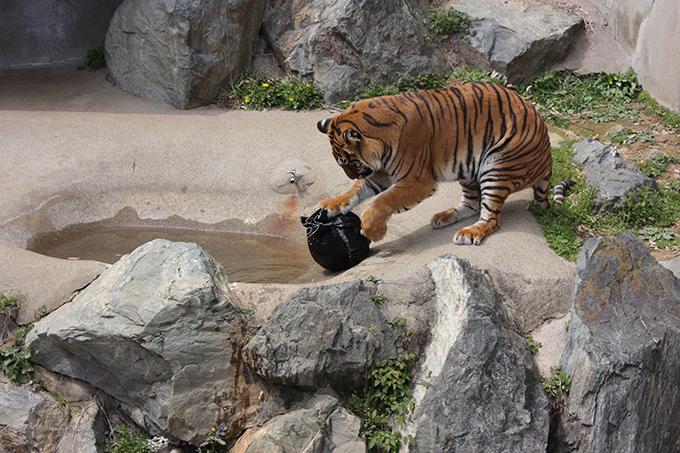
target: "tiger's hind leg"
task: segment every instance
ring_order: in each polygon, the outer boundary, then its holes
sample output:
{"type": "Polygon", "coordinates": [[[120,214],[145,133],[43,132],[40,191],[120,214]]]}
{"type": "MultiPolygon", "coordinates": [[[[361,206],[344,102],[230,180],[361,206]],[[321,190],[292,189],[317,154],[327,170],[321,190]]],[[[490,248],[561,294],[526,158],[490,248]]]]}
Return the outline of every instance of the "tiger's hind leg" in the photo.
{"type": "Polygon", "coordinates": [[[462,219],[467,218],[479,212],[480,208],[480,192],[478,183],[468,183],[460,182],[462,189],[462,196],[461,203],[455,207],[438,213],[433,216],[431,220],[432,227],[437,229],[445,227],[462,219]]]}
{"type": "Polygon", "coordinates": [[[548,199],[548,193],[550,185],[551,176],[551,172],[548,172],[545,177],[536,182],[532,187],[534,194],[534,202],[540,207],[545,209],[550,207],[550,203],[548,199]]]}

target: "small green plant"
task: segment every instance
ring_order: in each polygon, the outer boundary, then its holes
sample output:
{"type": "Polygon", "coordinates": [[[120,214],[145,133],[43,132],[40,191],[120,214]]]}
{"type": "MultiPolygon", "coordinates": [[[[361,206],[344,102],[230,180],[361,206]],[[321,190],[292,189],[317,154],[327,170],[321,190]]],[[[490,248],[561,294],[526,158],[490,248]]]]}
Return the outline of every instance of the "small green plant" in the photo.
{"type": "Polygon", "coordinates": [[[69,397],[65,394],[58,391],[51,392],[51,394],[55,401],[58,405],[62,412],[64,419],[67,425],[72,418],[75,413],[80,409],[80,406],[70,401],[69,397]]]}
{"type": "Polygon", "coordinates": [[[113,433],[110,433],[110,438],[105,442],[103,451],[106,453],[154,453],[147,445],[147,441],[151,437],[147,434],[142,432],[135,432],[124,426],[122,426],[113,428],[113,433]]]}
{"type": "Polygon", "coordinates": [[[503,76],[491,70],[486,70],[477,68],[459,67],[454,70],[449,78],[452,80],[460,79],[460,83],[481,82],[490,82],[500,84],[504,84],[503,76]]]}
{"type": "Polygon", "coordinates": [[[233,91],[221,90],[217,93],[216,102],[223,102],[224,97],[234,96],[246,109],[262,110],[277,107],[295,110],[306,110],[323,106],[323,94],[319,87],[312,81],[304,81],[299,78],[291,76],[277,79],[262,77],[255,77],[245,74],[236,85],[233,91]]]}
{"type": "Polygon", "coordinates": [[[405,417],[414,406],[410,384],[412,377],[410,370],[416,359],[415,353],[405,352],[398,356],[382,361],[374,359],[374,369],[366,373],[367,384],[362,392],[351,395],[348,406],[351,411],[363,420],[362,435],[365,437],[369,453],[397,453],[402,442],[415,442],[411,436],[404,436],[397,430],[392,431],[389,426],[390,420],[394,419],[398,424],[405,424],[405,417]]]}
{"type": "Polygon", "coordinates": [[[379,295],[374,295],[370,297],[376,305],[380,308],[382,308],[386,299],[386,297],[379,295]]]}
{"type": "Polygon", "coordinates": [[[659,153],[657,154],[638,165],[638,168],[646,175],[652,178],[657,178],[665,172],[669,164],[676,164],[680,163],[680,159],[678,157],[669,155],[664,153],[659,153]]]}
{"type": "Polygon", "coordinates": [[[370,275],[370,276],[366,278],[366,280],[374,283],[378,283],[383,280],[380,280],[382,279],[376,277],[372,275],[370,275]]]}
{"type": "Polygon", "coordinates": [[[543,345],[539,342],[536,342],[531,335],[525,333],[524,337],[528,347],[532,355],[537,353],[539,349],[543,345]]]}
{"type": "Polygon", "coordinates": [[[655,143],[654,137],[651,132],[646,130],[642,131],[634,131],[628,128],[617,131],[613,131],[609,133],[610,140],[613,145],[620,145],[618,144],[628,145],[640,142],[655,143]]]}
{"type": "Polygon", "coordinates": [[[564,326],[566,331],[567,330],[568,332],[570,325],[570,320],[566,321],[565,320],[564,326]]]}
{"type": "Polygon", "coordinates": [[[227,443],[219,437],[216,432],[215,428],[211,428],[211,433],[207,436],[205,441],[198,447],[197,453],[219,453],[228,451],[226,450],[227,443]]]}
{"type": "Polygon", "coordinates": [[[13,345],[8,348],[0,351],[0,370],[2,370],[7,378],[16,386],[20,386],[22,376],[26,376],[30,379],[34,370],[29,360],[35,351],[29,348],[21,347],[13,345]]]}
{"type": "Polygon", "coordinates": [[[253,315],[255,314],[255,310],[242,307],[237,305],[233,305],[235,313],[236,312],[246,324],[248,321],[248,317],[249,315],[253,315]]]}
{"type": "Polygon", "coordinates": [[[550,399],[560,398],[568,393],[570,387],[571,381],[568,375],[562,370],[561,366],[553,366],[551,369],[551,376],[548,378],[542,376],[542,385],[544,390],[550,399]]]}
{"type": "Polygon", "coordinates": [[[642,239],[647,241],[656,243],[663,240],[669,241],[675,237],[673,230],[666,228],[662,228],[651,226],[645,226],[638,231],[638,233],[642,239]]]}
{"type": "Polygon", "coordinates": [[[18,301],[19,295],[17,294],[7,296],[0,292],[0,311],[6,311],[7,309],[16,308],[18,305],[18,301]]]}
{"type": "MultiPolygon", "coordinates": [[[[38,310],[36,311],[34,319],[29,325],[21,327],[14,332],[14,337],[13,344],[0,351],[0,369],[14,385],[20,385],[22,377],[27,377],[30,381],[34,370],[29,359],[38,352],[24,345],[26,334],[31,330],[33,326],[45,313],[45,305],[38,310]]],[[[15,296],[5,297],[3,294],[2,299],[6,311],[17,305],[15,296]]]]}
{"type": "Polygon", "coordinates": [[[429,27],[431,32],[443,41],[456,36],[470,43],[470,36],[474,36],[476,32],[469,30],[472,20],[469,15],[454,8],[446,8],[440,7],[430,12],[429,17],[429,21],[424,21],[429,27]]]}
{"type": "Polygon", "coordinates": [[[616,73],[601,73],[596,83],[603,91],[603,95],[606,99],[615,101],[630,102],[636,98],[641,91],[641,87],[632,68],[624,74],[616,73]]]}
{"type": "Polygon", "coordinates": [[[90,71],[95,71],[95,70],[103,68],[107,66],[105,58],[105,48],[102,44],[99,48],[91,49],[87,52],[86,57],[84,62],[84,66],[78,66],[76,70],[83,70],[89,68],[90,71]]]}
{"type": "Polygon", "coordinates": [[[594,110],[611,101],[622,102],[631,102],[640,90],[635,73],[631,70],[624,74],[608,73],[579,75],[574,70],[564,70],[562,71],[546,71],[532,81],[531,85],[520,90],[524,97],[537,103],[542,113],[546,111],[564,114],[578,114],[583,111],[594,110]]]}
{"type": "Polygon", "coordinates": [[[446,87],[446,80],[438,77],[434,74],[423,75],[416,78],[406,77],[399,75],[394,79],[389,79],[386,73],[383,73],[383,78],[388,82],[372,81],[366,90],[362,90],[357,93],[357,100],[364,99],[368,99],[380,96],[393,95],[406,92],[422,90],[437,89],[446,87]]]}
{"type": "Polygon", "coordinates": [[[636,122],[639,118],[639,110],[626,104],[619,104],[613,103],[583,114],[582,116],[595,123],[603,123],[617,121],[615,120],[626,118],[636,122]]]}

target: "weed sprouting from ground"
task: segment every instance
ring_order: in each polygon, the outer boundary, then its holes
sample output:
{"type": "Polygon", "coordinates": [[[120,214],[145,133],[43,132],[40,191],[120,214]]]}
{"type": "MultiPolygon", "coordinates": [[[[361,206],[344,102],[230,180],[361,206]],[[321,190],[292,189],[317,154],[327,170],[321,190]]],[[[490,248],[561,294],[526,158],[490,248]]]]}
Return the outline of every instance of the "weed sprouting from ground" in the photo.
{"type": "Polygon", "coordinates": [[[405,352],[395,357],[382,361],[378,359],[374,359],[374,368],[365,375],[367,382],[363,391],[353,394],[349,400],[349,410],[363,420],[362,433],[366,440],[369,453],[396,453],[403,442],[413,442],[413,438],[409,436],[404,436],[398,431],[390,428],[390,423],[393,419],[400,425],[405,424],[405,417],[414,406],[410,384],[412,377],[410,370],[416,359],[415,353],[405,352]]]}
{"type": "Polygon", "coordinates": [[[226,106],[232,101],[236,101],[246,109],[261,110],[276,108],[281,108],[293,110],[307,110],[323,106],[323,94],[320,88],[312,81],[304,81],[300,78],[290,76],[276,79],[264,77],[255,77],[245,73],[232,90],[223,89],[218,92],[215,102],[226,106]]]}
{"type": "MultiPolygon", "coordinates": [[[[459,11],[452,7],[448,8],[439,7],[431,11],[427,21],[422,21],[429,26],[429,28],[433,35],[444,41],[452,37],[457,37],[470,43],[470,37],[475,36],[475,32],[470,30],[471,23],[473,19],[466,13],[459,11]]],[[[432,39],[432,36],[427,36],[426,39],[432,39]]]]}

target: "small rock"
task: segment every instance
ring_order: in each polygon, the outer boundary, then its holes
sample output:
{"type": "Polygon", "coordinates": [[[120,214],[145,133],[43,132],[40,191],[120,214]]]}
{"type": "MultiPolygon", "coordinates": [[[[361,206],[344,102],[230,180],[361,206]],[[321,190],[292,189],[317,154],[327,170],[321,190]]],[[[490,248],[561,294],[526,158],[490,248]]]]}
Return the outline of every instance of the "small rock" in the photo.
{"type": "Polygon", "coordinates": [[[375,287],[373,283],[357,280],[335,285],[321,286],[302,289],[276,307],[260,330],[249,342],[245,351],[245,360],[259,376],[272,383],[311,389],[322,388],[328,385],[345,392],[349,392],[363,385],[365,381],[363,374],[372,364],[374,356],[382,361],[397,354],[397,336],[372,298],[375,294],[375,287]]]}
{"type": "Polygon", "coordinates": [[[590,138],[586,138],[574,145],[575,154],[573,159],[583,166],[587,183],[597,187],[597,192],[595,198],[595,205],[599,212],[612,211],[619,209],[621,202],[629,195],[646,186],[656,192],[657,188],[656,181],[648,177],[632,164],[623,159],[616,150],[590,138]]]}

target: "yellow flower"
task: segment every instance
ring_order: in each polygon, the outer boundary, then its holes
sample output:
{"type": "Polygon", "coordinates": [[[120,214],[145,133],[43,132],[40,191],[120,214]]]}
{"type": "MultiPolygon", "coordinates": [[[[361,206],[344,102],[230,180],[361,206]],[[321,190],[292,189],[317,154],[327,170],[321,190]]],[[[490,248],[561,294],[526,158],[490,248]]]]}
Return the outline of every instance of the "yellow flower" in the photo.
{"type": "Polygon", "coordinates": [[[264,83],[262,86],[266,88],[267,87],[270,85],[268,83],[264,83]]]}
{"type": "Polygon", "coordinates": [[[294,101],[294,99],[295,98],[291,97],[290,96],[289,101],[293,102],[291,101],[294,101]]]}
{"type": "Polygon", "coordinates": [[[248,97],[246,97],[245,100],[246,103],[249,103],[250,102],[250,98],[248,97]]]}

